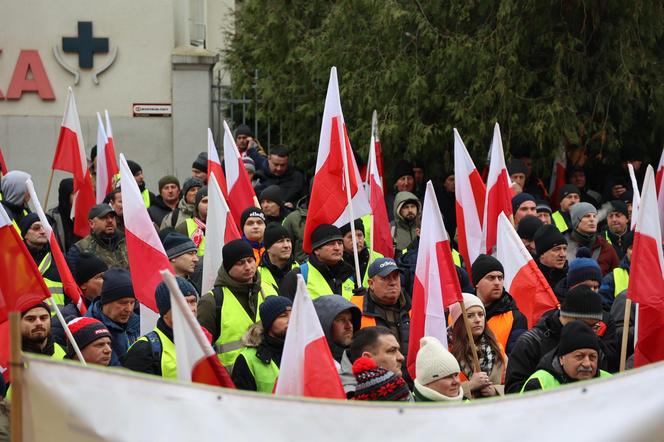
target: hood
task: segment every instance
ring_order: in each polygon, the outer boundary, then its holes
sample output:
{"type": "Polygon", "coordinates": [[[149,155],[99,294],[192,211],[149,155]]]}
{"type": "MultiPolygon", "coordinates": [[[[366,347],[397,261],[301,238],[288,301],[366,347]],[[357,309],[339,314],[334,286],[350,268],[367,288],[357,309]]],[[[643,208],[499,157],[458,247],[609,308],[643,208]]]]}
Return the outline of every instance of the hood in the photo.
{"type": "Polygon", "coordinates": [[[17,170],[12,170],[2,177],[1,188],[4,200],[16,206],[23,207],[24,205],[24,197],[26,190],[27,192],[26,180],[31,177],[28,173],[17,170]]]}
{"type": "Polygon", "coordinates": [[[401,215],[400,217],[399,212],[406,201],[415,201],[418,207],[418,213],[420,213],[422,209],[421,203],[418,197],[414,193],[403,191],[396,194],[394,201],[393,209],[394,219],[397,220],[402,220],[401,215]]]}
{"type": "Polygon", "coordinates": [[[349,301],[339,295],[325,295],[319,297],[313,301],[315,309],[328,343],[332,343],[332,339],[331,326],[336,316],[346,310],[350,310],[352,315],[353,325],[355,332],[360,329],[361,319],[362,314],[359,308],[349,301]]]}

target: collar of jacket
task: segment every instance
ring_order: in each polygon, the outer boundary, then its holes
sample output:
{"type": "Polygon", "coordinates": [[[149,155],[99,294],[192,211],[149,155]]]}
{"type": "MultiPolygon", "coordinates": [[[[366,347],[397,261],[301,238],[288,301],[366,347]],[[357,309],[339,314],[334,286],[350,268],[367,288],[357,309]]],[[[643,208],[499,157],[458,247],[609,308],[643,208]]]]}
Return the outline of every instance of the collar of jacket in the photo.
{"type": "Polygon", "coordinates": [[[129,321],[125,324],[120,324],[112,320],[103,313],[101,304],[99,300],[95,300],[90,308],[92,317],[101,321],[111,332],[122,333],[126,331],[129,321]]]}
{"type": "Polygon", "coordinates": [[[574,229],[571,234],[571,238],[582,246],[588,247],[592,249],[599,245],[599,241],[597,241],[598,236],[596,232],[592,234],[586,234],[574,229]]]}
{"type": "Polygon", "coordinates": [[[396,304],[394,305],[385,305],[380,303],[375,299],[375,295],[371,289],[367,289],[367,296],[364,297],[363,308],[363,315],[378,317],[379,315],[376,309],[377,306],[384,309],[389,309],[407,314],[411,307],[411,303],[407,298],[402,290],[396,304]]]}
{"type": "Polygon", "coordinates": [[[54,341],[52,333],[49,333],[46,339],[46,345],[42,348],[34,342],[30,341],[24,340],[22,346],[22,351],[31,353],[35,354],[39,354],[49,356],[53,355],[54,351],[54,341]]]}
{"type": "Polygon", "coordinates": [[[171,341],[171,342],[175,342],[174,341],[173,331],[172,328],[167,325],[164,320],[163,317],[159,316],[156,326],[160,331],[166,335],[171,341]]]}
{"type": "Polygon", "coordinates": [[[102,234],[98,234],[93,232],[91,234],[92,238],[101,245],[106,248],[115,248],[123,237],[117,228],[114,233],[111,235],[102,234]]]}
{"type": "Polygon", "coordinates": [[[276,266],[276,264],[272,263],[269,257],[269,254],[266,249],[261,258],[261,262],[259,266],[267,268],[273,275],[277,280],[282,279],[285,274],[292,270],[292,265],[294,261],[294,257],[292,254],[283,268],[276,266]],[[281,278],[277,278],[278,275],[281,278]]]}
{"type": "Polygon", "coordinates": [[[318,260],[315,254],[312,253],[309,259],[309,263],[315,267],[323,276],[326,280],[337,279],[343,281],[354,275],[354,268],[349,264],[342,260],[335,266],[331,267],[318,260]]]}
{"type": "Polygon", "coordinates": [[[261,342],[257,348],[256,357],[264,363],[268,365],[272,359],[278,367],[280,364],[284,344],[285,340],[267,335],[267,333],[263,333],[261,342]]]}

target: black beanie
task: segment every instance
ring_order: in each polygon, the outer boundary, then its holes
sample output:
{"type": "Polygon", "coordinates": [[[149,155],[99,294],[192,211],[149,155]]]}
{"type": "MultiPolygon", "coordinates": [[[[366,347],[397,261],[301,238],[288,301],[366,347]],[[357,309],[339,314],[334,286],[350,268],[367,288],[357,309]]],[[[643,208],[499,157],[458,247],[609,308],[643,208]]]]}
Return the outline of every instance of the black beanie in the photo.
{"type": "Polygon", "coordinates": [[[624,201],[618,200],[614,200],[610,202],[611,206],[611,209],[609,210],[609,214],[613,212],[618,212],[624,214],[629,219],[629,215],[627,205],[624,201]]]}
{"type": "Polygon", "coordinates": [[[80,255],[75,267],[74,277],[76,281],[77,285],[81,286],[92,278],[97,274],[106,272],[109,266],[95,255],[84,253],[80,255]]]}
{"type": "Polygon", "coordinates": [[[565,325],[562,329],[556,355],[561,356],[568,354],[576,350],[583,349],[592,349],[598,352],[600,351],[598,338],[596,334],[591,328],[590,326],[582,321],[575,320],[565,325]]]}
{"type": "Polygon", "coordinates": [[[593,319],[602,320],[603,317],[601,296],[585,285],[580,285],[568,291],[560,309],[560,315],[577,319],[593,319]]]}
{"type": "Polygon", "coordinates": [[[241,215],[241,221],[240,225],[243,230],[246,222],[250,217],[256,217],[262,219],[265,223],[265,215],[261,209],[254,206],[250,206],[243,211],[241,215]]]}
{"type": "Polygon", "coordinates": [[[196,169],[203,172],[207,173],[208,161],[208,156],[207,152],[200,152],[197,157],[192,164],[192,168],[196,169]]]}
{"type": "Polygon", "coordinates": [[[531,194],[524,192],[514,196],[511,201],[513,213],[516,213],[518,209],[523,203],[527,201],[531,201],[534,203],[536,202],[535,198],[531,194]]]}
{"type": "Polygon", "coordinates": [[[393,184],[397,182],[401,177],[406,176],[410,176],[415,177],[412,169],[412,165],[408,162],[404,160],[400,160],[396,165],[393,174],[393,184]]]}
{"type": "Polygon", "coordinates": [[[244,135],[249,137],[253,137],[253,134],[249,126],[245,124],[240,124],[235,130],[234,135],[236,139],[239,135],[244,135]]]}
{"type": "Polygon", "coordinates": [[[549,224],[544,224],[536,231],[534,237],[536,253],[539,256],[558,245],[567,244],[567,241],[564,236],[555,225],[549,224]]]}
{"type": "MultiPolygon", "coordinates": [[[[364,234],[365,233],[364,224],[361,219],[357,219],[354,221],[354,225],[355,229],[360,231],[364,234]]],[[[349,232],[351,231],[351,227],[349,222],[346,224],[339,228],[343,237],[344,236],[349,232]]]]}
{"type": "Polygon", "coordinates": [[[104,280],[100,297],[100,305],[104,305],[123,298],[135,298],[135,296],[130,274],[128,270],[117,268],[111,268],[104,273],[104,280]]]}
{"type": "Polygon", "coordinates": [[[275,223],[270,223],[267,227],[264,234],[264,242],[265,250],[267,250],[273,245],[280,240],[284,238],[291,238],[288,232],[281,224],[275,223]]]}
{"type": "Polygon", "coordinates": [[[197,207],[200,202],[204,197],[208,196],[208,187],[206,186],[202,186],[198,191],[196,194],[195,201],[195,207],[197,207]]]}
{"type": "MultiPolygon", "coordinates": [[[[155,300],[159,314],[163,316],[171,310],[171,304],[170,291],[164,281],[160,282],[155,289],[155,300]]],[[[181,292],[184,297],[194,295],[198,300],[199,295],[197,291],[190,281],[180,276],[175,277],[178,286],[181,292]]]]}
{"type": "Polygon", "coordinates": [[[167,256],[170,261],[188,252],[197,251],[197,248],[195,244],[188,236],[176,231],[172,231],[165,236],[162,240],[162,243],[167,256]]]}
{"type": "Polygon", "coordinates": [[[314,229],[311,235],[312,251],[332,241],[338,240],[342,240],[343,236],[339,228],[333,225],[329,224],[321,224],[314,229]]]}
{"type": "Polygon", "coordinates": [[[581,193],[577,187],[571,184],[565,184],[560,188],[558,196],[560,201],[568,195],[574,193],[580,196],[582,194],[581,193]]]}
{"type": "Polygon", "coordinates": [[[472,276],[473,280],[476,284],[489,273],[495,271],[501,271],[504,275],[504,269],[502,264],[495,258],[491,256],[484,254],[480,254],[473,264],[471,268],[472,276]]]}
{"type": "Polygon", "coordinates": [[[181,194],[183,198],[192,188],[196,187],[200,188],[204,186],[204,185],[203,181],[199,179],[194,177],[191,177],[184,181],[181,194]]]}
{"type": "Polygon", "coordinates": [[[135,176],[140,172],[142,171],[142,167],[137,163],[131,160],[127,160],[127,164],[133,176],[135,176]]]}
{"type": "Polygon", "coordinates": [[[18,224],[19,229],[20,231],[21,237],[25,237],[26,233],[34,223],[40,221],[39,217],[36,213],[32,212],[22,218],[18,224]]]}
{"type": "Polygon", "coordinates": [[[533,240],[535,235],[538,230],[543,224],[541,220],[535,216],[529,214],[520,220],[517,228],[517,232],[520,238],[528,240],[533,240]]]}
{"type": "Polygon", "coordinates": [[[282,207],[284,203],[281,195],[284,193],[278,185],[270,185],[261,192],[259,196],[259,202],[266,200],[272,201],[282,207]]]}
{"type": "Polygon", "coordinates": [[[240,239],[236,239],[225,244],[222,249],[223,266],[227,273],[239,260],[250,257],[255,257],[253,250],[250,244],[245,241],[240,239]]]}
{"type": "Polygon", "coordinates": [[[292,308],[292,301],[286,297],[280,296],[268,296],[263,303],[259,306],[259,312],[264,331],[266,333],[270,330],[271,326],[275,319],[289,308],[292,308]]]}
{"type": "Polygon", "coordinates": [[[515,158],[510,161],[507,165],[507,169],[510,176],[519,173],[526,175],[528,174],[528,170],[525,164],[521,159],[517,159],[515,158]]]}

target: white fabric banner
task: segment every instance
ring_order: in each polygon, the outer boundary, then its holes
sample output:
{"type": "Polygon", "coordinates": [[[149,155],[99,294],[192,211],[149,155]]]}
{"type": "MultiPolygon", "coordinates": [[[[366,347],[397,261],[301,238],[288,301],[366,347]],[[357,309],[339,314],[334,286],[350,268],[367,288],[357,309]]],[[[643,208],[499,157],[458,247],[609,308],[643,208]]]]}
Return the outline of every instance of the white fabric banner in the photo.
{"type": "Polygon", "coordinates": [[[604,380],[592,381],[547,392],[449,405],[425,405],[402,403],[370,403],[286,398],[172,382],[115,369],[100,369],[26,357],[23,423],[25,441],[44,441],[65,440],[70,442],[109,441],[202,441],[225,440],[264,441],[333,441],[354,440],[381,441],[478,440],[488,437],[492,442],[521,440],[558,441],[565,439],[591,441],[661,440],[664,433],[664,363],[652,365],[604,380]]]}

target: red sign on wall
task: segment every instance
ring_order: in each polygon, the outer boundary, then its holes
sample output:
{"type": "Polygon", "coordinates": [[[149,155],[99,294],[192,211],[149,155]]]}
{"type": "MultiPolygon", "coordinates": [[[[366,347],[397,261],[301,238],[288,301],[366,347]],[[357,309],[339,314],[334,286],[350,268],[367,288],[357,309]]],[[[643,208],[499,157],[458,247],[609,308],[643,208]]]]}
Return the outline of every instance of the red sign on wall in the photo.
{"type": "MultiPolygon", "coordinates": [[[[25,92],[36,92],[42,100],[54,100],[55,98],[49,79],[38,51],[31,49],[21,50],[13,72],[11,80],[7,89],[6,98],[0,88],[0,100],[20,100],[25,92]]],[[[0,55],[2,51],[0,48],[0,55]]]]}

